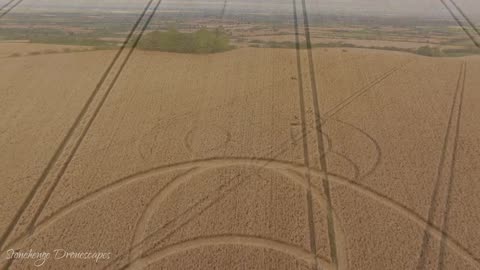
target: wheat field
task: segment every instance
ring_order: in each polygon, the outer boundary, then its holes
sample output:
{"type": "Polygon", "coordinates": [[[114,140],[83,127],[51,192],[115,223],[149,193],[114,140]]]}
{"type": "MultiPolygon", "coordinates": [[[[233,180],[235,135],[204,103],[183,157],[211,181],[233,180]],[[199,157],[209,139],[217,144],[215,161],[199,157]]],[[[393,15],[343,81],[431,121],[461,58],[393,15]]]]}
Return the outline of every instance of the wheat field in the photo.
{"type": "MultiPolygon", "coordinates": [[[[110,253],[108,260],[69,260],[47,261],[43,267],[53,269],[414,269],[421,263],[434,270],[440,255],[446,269],[480,269],[479,193],[480,131],[479,57],[433,58],[398,52],[357,49],[322,48],[312,50],[243,48],[210,55],[195,55],[135,50],[126,66],[114,65],[107,77],[102,75],[116,51],[104,50],[2,58],[0,68],[0,169],[2,173],[0,231],[3,235],[2,266],[14,269],[34,269],[33,262],[28,260],[3,261],[9,250],[94,250],[110,253]],[[32,203],[21,205],[29,197],[32,203]]],[[[36,51],[35,44],[24,44],[14,50],[36,51]]],[[[0,44],[0,51],[7,52],[10,45],[0,44]]]]}

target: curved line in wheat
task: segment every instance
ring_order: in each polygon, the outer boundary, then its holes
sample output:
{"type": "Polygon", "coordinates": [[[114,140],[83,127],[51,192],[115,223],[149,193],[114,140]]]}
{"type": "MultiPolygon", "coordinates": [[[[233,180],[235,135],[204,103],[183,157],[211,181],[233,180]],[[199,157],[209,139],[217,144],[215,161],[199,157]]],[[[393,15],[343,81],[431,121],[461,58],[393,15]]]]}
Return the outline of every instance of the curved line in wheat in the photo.
{"type": "Polygon", "coordinates": [[[288,168],[302,171],[303,164],[291,162],[263,158],[249,157],[232,157],[227,159],[215,157],[217,158],[211,158],[180,162],[172,164],[163,165],[129,175],[116,180],[109,184],[96,190],[61,207],[57,211],[43,219],[35,225],[32,232],[25,233],[16,238],[6,245],[4,249],[0,250],[2,253],[16,244],[24,240],[33,234],[44,230],[49,226],[83,205],[95,200],[100,197],[108,194],[134,182],[150,177],[156,176],[159,174],[180,170],[188,170],[197,167],[215,168],[239,165],[245,166],[251,165],[266,168],[288,168]]]}
{"type": "MultiPolygon", "coordinates": [[[[228,144],[231,141],[232,137],[230,131],[217,125],[214,125],[210,127],[210,129],[214,128],[224,133],[225,137],[225,141],[220,141],[220,145],[211,146],[210,148],[206,149],[207,152],[216,150],[221,148],[228,144]]],[[[195,149],[193,149],[193,139],[194,133],[197,128],[198,127],[195,127],[191,129],[185,134],[183,141],[183,143],[187,151],[191,153],[196,153],[195,149]]]]}
{"type": "MultiPolygon", "coordinates": [[[[362,129],[354,125],[338,119],[334,118],[322,118],[324,122],[323,124],[334,122],[341,125],[351,128],[355,130],[364,136],[367,140],[368,141],[373,144],[374,147],[376,152],[376,157],[374,162],[372,166],[364,173],[354,179],[361,180],[365,178],[374,172],[379,165],[382,160],[383,153],[378,141],[369,134],[362,129]]],[[[354,165],[353,161],[352,162],[354,165]]]]}
{"type": "MultiPolygon", "coordinates": [[[[143,253],[141,245],[145,238],[145,234],[148,223],[160,206],[163,201],[180,186],[185,183],[189,182],[194,174],[198,174],[206,172],[206,171],[216,169],[216,167],[206,167],[200,170],[198,167],[190,170],[176,177],[157,193],[152,200],[148,203],[136,225],[130,251],[130,262],[136,260],[141,257],[143,253]]],[[[339,266],[345,265],[345,267],[338,267],[341,269],[346,269],[347,261],[346,248],[343,244],[345,243],[343,232],[340,234],[337,228],[335,232],[337,238],[341,240],[339,243],[343,243],[338,248],[337,252],[339,261],[339,266]]],[[[307,180],[303,177],[280,168],[280,170],[274,170],[283,175],[288,179],[294,180],[298,184],[307,189],[309,185],[307,180]]],[[[320,202],[324,199],[318,189],[314,189],[313,192],[314,197],[317,198],[320,202]]],[[[334,216],[334,220],[335,224],[340,224],[337,216],[334,216]]],[[[321,207],[326,205],[321,203],[321,207]]],[[[264,169],[273,169],[267,167],[264,169]]]]}
{"type": "Polygon", "coordinates": [[[168,194],[172,193],[178,186],[185,182],[196,173],[199,174],[205,171],[195,167],[175,177],[164,187],[158,192],[154,196],[152,200],[148,203],[137,222],[134,231],[134,236],[131,243],[131,250],[130,257],[133,258],[139,257],[142,255],[142,251],[139,246],[138,248],[133,248],[135,247],[144,240],[145,231],[146,231],[148,223],[153,216],[157,208],[152,206],[156,205],[163,201],[167,198],[168,194]]]}
{"type": "MultiPolygon", "coordinates": [[[[212,167],[221,167],[239,165],[255,165],[265,167],[287,169],[305,173],[307,169],[301,164],[283,161],[259,158],[232,157],[228,159],[222,158],[215,158],[191,161],[161,166],[137,173],[120,179],[112,183],[78,199],[63,207],[37,224],[32,233],[38,233],[79,207],[100,197],[131,183],[150,176],[154,176],[161,173],[184,169],[190,169],[194,167],[212,167]]],[[[445,242],[447,246],[470,264],[480,270],[480,262],[476,260],[470,252],[457,241],[453,239],[446,233],[428,222],[418,214],[399,203],[384,195],[379,193],[368,187],[335,174],[329,174],[329,180],[336,184],[347,187],[395,211],[413,222],[422,229],[429,228],[430,235],[440,240],[443,234],[445,237],[445,242]]],[[[1,252],[3,253],[14,245],[26,239],[30,234],[23,234],[8,244],[1,252]]],[[[310,169],[310,174],[319,177],[323,177],[323,173],[318,170],[310,169]]]]}
{"type": "Polygon", "coordinates": [[[327,261],[320,257],[315,255],[304,249],[281,241],[275,240],[252,236],[238,235],[218,235],[214,236],[202,237],[178,243],[168,246],[153,254],[142,258],[136,261],[126,269],[142,269],[146,267],[150,264],[154,263],[174,254],[202,247],[218,245],[237,245],[251,247],[255,247],[274,250],[295,257],[313,265],[316,259],[322,269],[333,269],[327,261]]]}
{"type": "Polygon", "coordinates": [[[360,178],[360,170],[357,164],[355,164],[353,160],[347,156],[341,153],[333,151],[330,152],[326,154],[330,155],[334,155],[340,158],[350,165],[353,170],[353,173],[354,175],[352,179],[356,180],[360,178]]]}

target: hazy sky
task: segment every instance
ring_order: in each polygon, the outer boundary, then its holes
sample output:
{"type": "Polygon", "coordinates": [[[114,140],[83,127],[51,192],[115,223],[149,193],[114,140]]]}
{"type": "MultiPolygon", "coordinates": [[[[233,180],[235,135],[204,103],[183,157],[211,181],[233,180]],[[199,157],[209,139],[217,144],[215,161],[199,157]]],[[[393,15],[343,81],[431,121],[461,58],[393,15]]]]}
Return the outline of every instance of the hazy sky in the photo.
{"type": "MultiPolygon", "coordinates": [[[[404,15],[427,16],[444,16],[448,14],[439,0],[306,0],[310,12],[314,13],[323,12],[331,13],[331,12],[347,14],[349,13],[366,14],[404,15]]],[[[94,7],[119,10],[117,9],[139,8],[147,3],[147,0],[24,0],[23,9],[32,6],[39,6],[69,8],[94,7]]],[[[273,11],[287,11],[291,10],[292,0],[228,0],[227,11],[236,13],[243,10],[273,11]]],[[[163,0],[162,4],[163,8],[193,8],[197,7],[200,9],[217,9],[222,7],[224,0],[163,0]]],[[[455,0],[470,16],[476,17],[475,20],[480,19],[480,0],[455,0]]],[[[0,0],[0,5],[4,2],[8,0],[0,0]]],[[[299,5],[301,0],[297,0],[299,5]]]]}

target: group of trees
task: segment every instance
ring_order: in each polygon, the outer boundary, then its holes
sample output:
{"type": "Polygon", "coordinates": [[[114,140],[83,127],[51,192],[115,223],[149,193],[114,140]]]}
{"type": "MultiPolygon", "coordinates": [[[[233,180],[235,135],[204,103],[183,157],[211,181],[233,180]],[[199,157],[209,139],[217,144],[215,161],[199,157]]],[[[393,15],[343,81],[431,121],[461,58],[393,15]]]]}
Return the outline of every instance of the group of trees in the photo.
{"type": "Polygon", "coordinates": [[[437,47],[423,46],[416,49],[416,54],[423,55],[423,56],[438,57],[443,56],[443,54],[441,50],[437,47]]]}
{"type": "Polygon", "coordinates": [[[220,28],[214,30],[210,30],[203,28],[197,31],[190,33],[185,33],[179,32],[175,27],[171,27],[166,31],[155,31],[144,35],[144,36],[138,45],[139,48],[146,50],[155,50],[182,53],[213,53],[226,51],[232,48],[228,35],[220,28]]]}

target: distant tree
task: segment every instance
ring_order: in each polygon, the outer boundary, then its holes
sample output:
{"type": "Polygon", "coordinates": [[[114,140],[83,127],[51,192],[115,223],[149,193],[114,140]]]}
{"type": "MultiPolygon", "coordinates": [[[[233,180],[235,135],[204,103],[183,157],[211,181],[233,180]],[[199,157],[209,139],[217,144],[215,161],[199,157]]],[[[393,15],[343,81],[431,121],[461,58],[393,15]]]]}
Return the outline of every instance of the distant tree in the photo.
{"type": "Polygon", "coordinates": [[[184,53],[212,53],[226,51],[232,48],[230,45],[230,41],[228,36],[222,28],[218,28],[213,31],[203,27],[197,31],[192,33],[180,33],[175,27],[170,26],[167,31],[156,31],[146,34],[139,43],[139,48],[146,50],[154,50],[184,53]]]}
{"type": "Polygon", "coordinates": [[[424,46],[420,47],[416,50],[416,52],[417,54],[425,56],[436,57],[442,56],[442,53],[440,49],[436,47],[424,46]]]}

